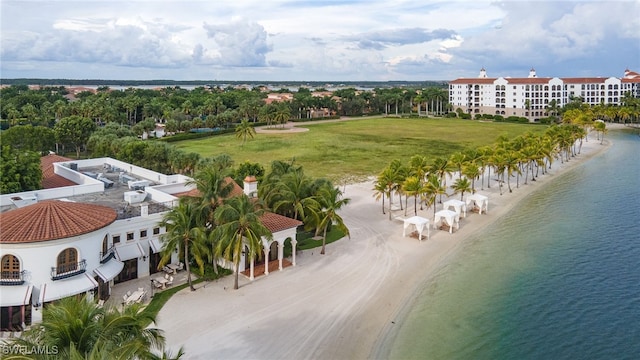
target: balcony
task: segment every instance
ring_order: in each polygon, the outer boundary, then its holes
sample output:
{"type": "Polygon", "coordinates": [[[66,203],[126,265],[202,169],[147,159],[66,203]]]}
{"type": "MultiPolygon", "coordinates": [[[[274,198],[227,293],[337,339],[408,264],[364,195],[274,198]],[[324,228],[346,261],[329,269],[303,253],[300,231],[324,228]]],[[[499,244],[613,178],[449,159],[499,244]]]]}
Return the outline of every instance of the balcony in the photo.
{"type": "Polygon", "coordinates": [[[105,252],[100,252],[100,264],[103,264],[107,262],[111,259],[115,257],[114,245],[113,245],[105,252]]]}
{"type": "Polygon", "coordinates": [[[21,285],[25,282],[24,277],[24,276],[26,272],[25,270],[19,272],[15,271],[2,271],[1,274],[0,281],[0,285],[21,285]]]}
{"type": "Polygon", "coordinates": [[[51,280],[59,280],[64,279],[78,275],[84,273],[86,270],[86,260],[84,259],[79,262],[75,264],[68,264],[63,266],[57,267],[51,267],[51,280]]]}

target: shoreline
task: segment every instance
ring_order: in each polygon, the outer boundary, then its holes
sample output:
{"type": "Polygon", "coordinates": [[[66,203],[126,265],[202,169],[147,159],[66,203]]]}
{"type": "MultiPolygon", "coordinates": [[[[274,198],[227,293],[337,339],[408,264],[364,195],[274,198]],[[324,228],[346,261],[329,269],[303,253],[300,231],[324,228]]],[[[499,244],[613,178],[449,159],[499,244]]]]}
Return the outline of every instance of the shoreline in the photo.
{"type": "MultiPolygon", "coordinates": [[[[509,193],[507,188],[500,197],[499,191],[492,189],[489,193],[489,210],[488,215],[493,217],[490,221],[477,225],[476,232],[481,235],[487,227],[493,224],[502,216],[521,206],[524,199],[536,193],[543,186],[534,186],[525,188],[514,189],[514,193],[509,193]],[[498,201],[499,209],[495,211],[496,197],[498,201]],[[492,198],[494,206],[492,210],[492,198]],[[504,200],[500,201],[505,196],[504,200]]],[[[591,139],[588,143],[584,141],[581,153],[568,162],[562,163],[554,162],[550,173],[537,178],[536,185],[546,184],[568,174],[573,169],[609,149],[612,143],[605,138],[602,145],[598,140],[591,139]]],[[[424,289],[441,271],[445,271],[450,259],[458,255],[464,246],[463,242],[468,236],[459,241],[443,261],[440,268],[436,269],[428,274],[424,281],[416,285],[412,292],[399,307],[396,313],[396,318],[401,322],[405,320],[415,303],[417,297],[424,289]]],[[[367,358],[376,359],[389,359],[394,343],[399,331],[399,327],[386,325],[378,337],[372,350],[367,358]]],[[[485,188],[483,194],[488,195],[485,188]]]]}
{"type": "MultiPolygon", "coordinates": [[[[520,188],[516,188],[515,179],[512,184],[513,194],[505,187],[501,197],[497,187],[482,190],[477,182],[477,192],[489,196],[489,212],[485,215],[470,213],[460,221],[460,229],[451,234],[445,231],[431,229],[431,238],[419,243],[416,237],[402,237],[402,220],[388,220],[388,214],[383,216],[381,202],[374,200],[371,181],[345,185],[345,196],[353,200],[340,214],[351,231],[351,238],[328,244],[326,255],[319,255],[319,249],[301,251],[297,257],[297,266],[256,278],[253,282],[241,277],[239,290],[232,290],[232,276],[214,282],[200,284],[196,292],[182,291],[173,296],[158,315],[158,327],[165,330],[168,348],[175,352],[183,344],[188,358],[328,358],[337,359],[388,358],[393,340],[397,334],[397,326],[406,316],[417,293],[457,256],[468,237],[483,230],[519,204],[522,199],[569,170],[610,147],[606,137],[603,145],[592,136],[589,142],[584,142],[579,156],[564,163],[554,162],[549,173],[526,185],[520,180],[520,188]]],[[[434,209],[418,210],[418,215],[432,219],[434,209]]],[[[413,199],[409,199],[407,217],[413,216],[413,199]]],[[[404,218],[404,211],[396,210],[392,216],[404,218]]]]}

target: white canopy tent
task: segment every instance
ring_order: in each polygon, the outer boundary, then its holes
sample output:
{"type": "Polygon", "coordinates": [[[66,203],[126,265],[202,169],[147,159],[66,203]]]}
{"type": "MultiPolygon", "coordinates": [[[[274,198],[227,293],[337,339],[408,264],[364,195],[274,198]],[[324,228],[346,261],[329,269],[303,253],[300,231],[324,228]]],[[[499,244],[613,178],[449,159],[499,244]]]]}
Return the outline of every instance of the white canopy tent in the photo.
{"type": "Polygon", "coordinates": [[[468,207],[472,204],[480,209],[479,210],[479,214],[482,214],[483,209],[485,213],[486,214],[488,210],[488,197],[480,194],[472,194],[467,197],[466,202],[467,207],[468,207]]]}
{"type": "Polygon", "coordinates": [[[443,203],[443,209],[451,210],[449,208],[453,207],[455,212],[460,216],[462,213],[463,217],[466,217],[466,212],[467,210],[466,203],[460,200],[455,199],[451,199],[446,201],[443,203]]]}
{"type": "Polygon", "coordinates": [[[459,228],[459,220],[460,216],[455,211],[447,210],[441,210],[436,212],[434,220],[434,228],[437,228],[437,225],[442,223],[443,220],[449,227],[449,232],[452,233],[453,228],[454,224],[458,230],[459,228]]]}
{"type": "MultiPolygon", "coordinates": [[[[419,216],[414,216],[404,220],[403,237],[407,236],[407,231],[408,227],[409,229],[412,225],[418,233],[418,238],[420,242],[422,239],[422,234],[425,227],[427,231],[427,240],[430,236],[429,223],[429,219],[424,218],[419,216]]],[[[408,231],[409,235],[412,231],[408,231]]]]}

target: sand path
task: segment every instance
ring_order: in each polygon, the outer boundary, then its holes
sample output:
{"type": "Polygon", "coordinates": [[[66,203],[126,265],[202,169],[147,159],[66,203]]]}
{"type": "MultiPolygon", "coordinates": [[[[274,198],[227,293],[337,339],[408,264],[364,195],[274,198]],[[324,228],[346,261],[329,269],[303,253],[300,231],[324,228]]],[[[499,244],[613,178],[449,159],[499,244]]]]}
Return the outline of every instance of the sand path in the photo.
{"type": "MultiPolygon", "coordinates": [[[[452,234],[431,228],[431,239],[420,242],[414,237],[402,237],[402,220],[389,221],[372,195],[372,181],[348,185],[343,189],[352,202],[340,213],[351,232],[351,237],[328,245],[326,255],[319,255],[319,249],[301,251],[297,258],[297,266],[256,278],[253,282],[240,276],[240,290],[232,290],[233,278],[229,277],[213,282],[199,285],[196,292],[184,290],[174,295],[158,315],[158,327],[165,330],[168,348],[174,350],[183,345],[188,359],[349,359],[386,358],[387,341],[393,338],[396,319],[400,321],[413,297],[424,283],[455,256],[465,238],[479,231],[509,211],[520,200],[569,168],[607,148],[592,138],[583,144],[582,153],[568,163],[555,162],[549,174],[539,177],[537,181],[516,188],[515,178],[512,182],[513,194],[505,188],[501,197],[496,186],[478,192],[489,196],[489,211],[487,215],[470,214],[460,222],[460,229],[452,234]]],[[[433,209],[419,211],[418,216],[433,218],[433,209]]],[[[404,217],[404,211],[393,211],[393,217],[404,217]]],[[[410,198],[408,217],[413,216],[413,206],[410,198]]]]}

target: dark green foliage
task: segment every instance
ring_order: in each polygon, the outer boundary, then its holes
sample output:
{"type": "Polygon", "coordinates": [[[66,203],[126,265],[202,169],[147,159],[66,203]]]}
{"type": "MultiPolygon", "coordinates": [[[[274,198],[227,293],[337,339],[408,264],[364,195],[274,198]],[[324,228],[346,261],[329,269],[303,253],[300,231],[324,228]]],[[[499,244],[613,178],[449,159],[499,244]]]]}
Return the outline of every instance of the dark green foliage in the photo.
{"type": "Polygon", "coordinates": [[[3,145],[1,150],[0,177],[0,193],[4,194],[41,189],[42,177],[42,173],[40,165],[40,157],[39,153],[31,151],[14,149],[7,145],[3,145]]]}
{"type": "Polygon", "coordinates": [[[23,125],[19,126],[13,126],[1,132],[2,145],[8,145],[16,149],[33,151],[45,154],[49,151],[55,150],[55,136],[54,131],[50,128],[42,126],[23,125]]]}
{"type": "Polygon", "coordinates": [[[264,167],[258,163],[254,163],[247,160],[246,162],[240,163],[235,171],[234,179],[238,184],[242,184],[243,180],[248,176],[255,176],[259,183],[261,182],[264,175],[265,171],[264,167]]]}

